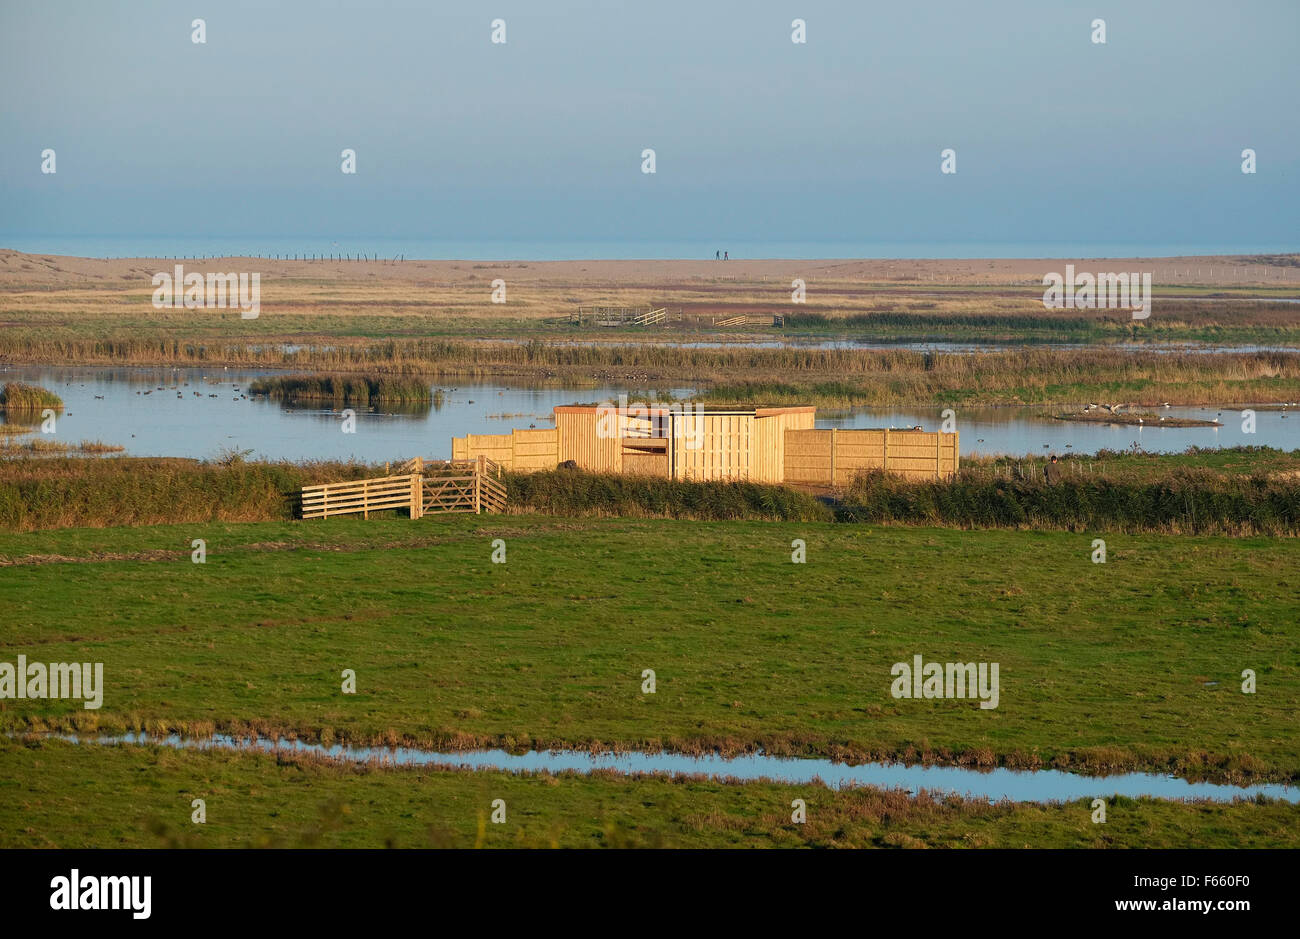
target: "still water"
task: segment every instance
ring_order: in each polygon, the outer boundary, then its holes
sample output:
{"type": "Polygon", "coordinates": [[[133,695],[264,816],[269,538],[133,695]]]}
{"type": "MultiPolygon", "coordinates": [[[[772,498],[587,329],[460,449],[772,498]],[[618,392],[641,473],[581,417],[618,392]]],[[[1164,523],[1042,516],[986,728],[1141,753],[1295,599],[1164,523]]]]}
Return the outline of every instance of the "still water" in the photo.
{"type": "Polygon", "coordinates": [[[717,779],[766,780],[806,784],[818,779],[830,787],[861,786],[907,790],[911,795],[922,789],[993,801],[1034,802],[1066,801],[1116,795],[1177,800],[1227,801],[1263,796],[1300,803],[1300,788],[1279,784],[1243,786],[1195,782],[1165,775],[1130,773],[1107,776],[1085,776],[1057,770],[1018,771],[999,769],[985,771],[956,767],[874,763],[854,765],[823,759],[782,758],[758,754],[730,758],[642,752],[593,754],[583,751],[529,751],[518,755],[500,749],[444,752],[408,748],[348,747],[263,738],[242,739],[221,735],[200,739],[127,733],[122,735],[91,737],[57,735],[75,743],[144,745],[151,744],[181,749],[250,749],[314,754],[336,760],[408,766],[445,766],[481,770],[577,772],[608,770],[624,773],[698,774],[717,779]]]}
{"type": "MultiPolygon", "coordinates": [[[[511,428],[553,427],[552,408],[557,405],[614,401],[625,392],[631,401],[646,400],[646,389],[609,386],[572,388],[501,383],[442,383],[443,398],[438,405],[404,412],[357,410],[355,433],[343,433],[342,413],[327,408],[287,406],[279,402],[245,395],[250,381],[273,372],[239,369],[203,369],[12,366],[0,370],[0,381],[17,380],[42,385],[63,397],[66,412],[57,419],[55,440],[73,443],[88,439],[124,446],[128,455],[215,458],[227,450],[250,451],[253,459],[397,461],[413,456],[448,459],[453,435],[507,433],[511,428]]],[[[958,408],[956,414],[962,454],[1042,454],[1127,449],[1135,445],[1149,452],[1181,452],[1190,446],[1215,447],[1266,445],[1288,450],[1300,448],[1300,412],[1258,411],[1255,434],[1245,434],[1239,412],[1212,408],[1171,408],[1158,411],[1166,416],[1221,420],[1223,427],[1168,428],[1052,421],[1053,408],[958,408]]],[[[817,425],[824,428],[941,428],[942,408],[870,408],[847,411],[819,410],[817,425]]],[[[691,389],[678,387],[673,394],[685,397],[691,389]]]]}

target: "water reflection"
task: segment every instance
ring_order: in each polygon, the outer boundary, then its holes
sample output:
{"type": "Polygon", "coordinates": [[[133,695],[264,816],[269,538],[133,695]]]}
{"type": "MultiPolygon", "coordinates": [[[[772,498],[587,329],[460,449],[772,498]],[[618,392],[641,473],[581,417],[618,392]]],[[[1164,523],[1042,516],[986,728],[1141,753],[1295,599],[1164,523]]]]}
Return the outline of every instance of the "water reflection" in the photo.
{"type": "MultiPolygon", "coordinates": [[[[615,400],[623,392],[633,401],[648,399],[650,389],[603,384],[577,388],[497,382],[438,383],[432,404],[356,408],[355,433],[345,433],[341,407],[286,403],[247,395],[248,385],[259,376],[282,373],[247,369],[124,368],[11,366],[0,371],[0,381],[19,380],[42,385],[58,393],[66,402],[53,439],[65,442],[97,439],[127,447],[127,455],[213,458],[228,450],[250,451],[253,458],[299,460],[359,460],[375,464],[418,456],[446,460],[453,435],[507,433],[511,428],[553,427],[553,406],[615,400]]],[[[1220,420],[1224,426],[1180,428],[1052,421],[1056,408],[957,408],[955,413],[962,454],[1092,453],[1101,449],[1126,450],[1135,445],[1150,452],[1180,452],[1189,447],[1270,446],[1288,450],[1300,448],[1300,414],[1258,410],[1254,433],[1247,433],[1239,412],[1214,408],[1160,408],[1165,416],[1220,420]]],[[[941,428],[943,408],[868,408],[849,411],[818,410],[817,426],[824,428],[941,428]]],[[[673,395],[688,396],[692,388],[675,388],[673,395]]]]}

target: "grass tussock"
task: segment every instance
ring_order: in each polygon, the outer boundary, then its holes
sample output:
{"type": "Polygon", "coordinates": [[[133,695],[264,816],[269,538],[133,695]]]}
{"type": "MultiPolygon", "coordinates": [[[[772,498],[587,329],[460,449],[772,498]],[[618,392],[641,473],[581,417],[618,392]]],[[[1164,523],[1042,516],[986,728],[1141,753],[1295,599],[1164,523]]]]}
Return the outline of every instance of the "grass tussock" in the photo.
{"type": "Polygon", "coordinates": [[[38,412],[47,408],[60,412],[63,408],[63,401],[58,395],[40,386],[17,381],[10,381],[0,387],[0,409],[7,413],[38,412]]]}
{"type": "Polygon", "coordinates": [[[432,403],[434,395],[428,382],[413,377],[352,375],[294,375],[259,379],[250,384],[249,390],[252,394],[263,395],[289,403],[306,402],[330,402],[337,406],[348,405],[366,406],[395,404],[403,405],[432,403]]]}

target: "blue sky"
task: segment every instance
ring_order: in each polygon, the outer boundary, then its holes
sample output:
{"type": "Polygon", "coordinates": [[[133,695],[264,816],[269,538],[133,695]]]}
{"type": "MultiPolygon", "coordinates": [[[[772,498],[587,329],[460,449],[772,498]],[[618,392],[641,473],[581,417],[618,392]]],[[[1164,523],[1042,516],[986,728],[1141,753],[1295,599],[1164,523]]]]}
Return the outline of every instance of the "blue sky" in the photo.
{"type": "Polygon", "coordinates": [[[935,241],[1281,242],[1300,248],[1300,123],[1295,118],[1300,79],[1300,2],[1217,2],[809,2],[334,2],[5,2],[0,13],[0,233],[415,236],[486,239],[676,239],[935,241]],[[940,150],[957,150],[957,175],[940,175],[940,150]],[[340,150],[357,150],[358,174],[340,173],[340,150]],[[40,152],[56,149],[58,174],[40,174],[40,152]],[[1258,152],[1258,174],[1240,173],[1240,151],[1258,152]],[[490,21],[506,19],[507,44],[490,43],[490,21]],[[190,42],[190,20],[206,19],[207,44],[190,42]],[[641,150],[656,149],[657,174],[641,174],[641,150]],[[1107,20],[1107,44],[1089,40],[1094,17],[1107,20]],[[789,41],[795,17],[807,20],[808,43],[789,41]]]}

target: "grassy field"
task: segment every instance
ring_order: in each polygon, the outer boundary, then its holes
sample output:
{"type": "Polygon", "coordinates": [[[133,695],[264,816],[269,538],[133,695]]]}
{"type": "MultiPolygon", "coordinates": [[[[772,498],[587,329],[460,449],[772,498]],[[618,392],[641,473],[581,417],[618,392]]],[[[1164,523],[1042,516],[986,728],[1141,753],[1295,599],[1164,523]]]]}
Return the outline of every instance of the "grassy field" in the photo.
{"type": "MultiPolygon", "coordinates": [[[[187,271],[258,271],[262,278],[262,313],[257,319],[242,320],[237,310],[157,310],[151,304],[153,273],[172,270],[175,260],[147,259],[102,260],[26,255],[0,250],[0,318],[10,344],[76,339],[210,340],[236,338],[297,341],[307,338],[465,337],[608,338],[609,330],[569,325],[579,306],[665,307],[682,313],[684,320],[630,333],[644,339],[781,334],[769,328],[723,329],[712,324],[737,314],[788,317],[785,335],[867,337],[897,341],[961,340],[1090,342],[1138,339],[1297,343],[1300,332],[1292,300],[1300,290],[1295,257],[1112,259],[1102,263],[1116,270],[1153,272],[1153,317],[1137,324],[1126,310],[1043,310],[1043,273],[1062,270],[1066,260],[804,260],[520,262],[414,261],[402,263],[241,258],[181,261],[187,271]],[[492,303],[492,281],[501,278],[509,284],[506,303],[492,303]],[[806,281],[805,302],[791,303],[792,278],[806,281]]],[[[19,347],[0,343],[0,355],[19,347]]]]}
{"type": "Polygon", "coordinates": [[[1106,565],[1091,563],[1091,535],[758,522],[446,517],[309,523],[204,524],[0,535],[0,603],[7,615],[4,660],[103,661],[107,688],[100,712],[66,701],[5,701],[0,717],[3,728],[293,732],[308,739],[446,746],[608,746],[832,756],[925,758],[960,764],[1083,769],[1141,768],[1223,779],[1300,779],[1294,732],[1300,695],[1300,599],[1293,586],[1300,541],[1108,535],[1106,565]],[[890,697],[890,666],[918,654],[928,661],[1000,662],[1001,704],[983,711],[972,701],[901,700],[890,697]],[[1240,693],[1242,670],[1258,672],[1258,694],[1240,693]],[[357,670],[357,694],[341,694],[340,673],[357,670]],[[806,540],[808,563],[791,564],[791,541],[806,540]],[[641,694],[642,670],[657,671],[657,694],[641,694]],[[206,564],[190,563],[192,539],[206,540],[206,564]],[[507,544],[507,564],[489,562],[497,538],[507,544]]]}
{"type": "MultiPolygon", "coordinates": [[[[765,782],[352,767],[304,757],[87,745],[20,735],[50,731],[281,734],[313,741],[442,747],[634,749],[924,761],[965,766],[1161,772],[1221,782],[1300,781],[1300,592],[1300,452],[1258,449],[1177,454],[1070,454],[1061,485],[1045,487],[1035,460],[969,460],[956,481],[909,483],[875,474],[833,494],[747,484],[690,484],[562,472],[509,477],[511,515],[292,522],[301,486],[380,473],[360,463],[248,463],[235,451],[216,461],[64,458],[4,433],[0,475],[0,661],[103,662],[103,709],[67,700],[0,699],[0,846],[1300,847],[1300,807],[1262,800],[1217,805],[1112,799],[1106,825],[1092,824],[1090,804],[1018,805],[765,782]],[[893,699],[891,666],[920,654],[928,662],[998,662],[1000,701],[893,699]],[[207,800],[208,824],[190,825],[191,798],[207,800]],[[790,822],[793,798],[808,801],[808,824],[790,822]],[[509,804],[507,825],[487,821],[496,798],[509,804]],[[1257,673],[1257,693],[1241,693],[1243,669],[1257,673]],[[657,693],[642,694],[643,670],[656,671],[657,693]],[[795,540],[806,542],[807,564],[790,563],[795,540]],[[343,669],[356,670],[356,694],[342,692],[343,669]],[[1092,563],[1097,537],[1106,540],[1106,564],[1092,563]]],[[[1300,400],[1297,257],[1108,260],[1106,268],[1155,271],[1152,318],[1137,322],[1125,310],[1043,310],[1041,276],[1066,261],[445,262],[185,260],[186,271],[260,271],[263,311],[153,309],[150,276],[176,262],[58,258],[0,251],[0,363],[283,369],[254,389],[292,401],[427,409],[442,378],[515,379],[582,390],[604,384],[697,389],[699,402],[717,405],[923,406],[1025,405],[1058,412],[1087,402],[1240,406],[1300,400]],[[610,330],[570,321],[580,305],[680,309],[663,326],[610,330]],[[998,344],[979,353],[800,346],[797,341],[835,339],[998,344]],[[1289,347],[1204,354],[1143,346],[1175,341],[1289,347]],[[794,277],[807,280],[807,303],[791,304],[794,277]],[[494,279],[508,282],[508,303],[490,301],[494,279]],[[728,329],[715,323],[743,312],[756,322],[728,329]]],[[[11,419],[30,426],[47,390],[8,386],[11,419]]]]}
{"type": "Polygon", "coordinates": [[[736,784],[693,778],[538,775],[340,766],[317,761],[247,753],[173,751],[160,748],[89,747],[53,740],[25,743],[0,738],[0,847],[647,847],[680,848],[783,847],[982,847],[1167,848],[1300,847],[1300,808],[1281,802],[1183,803],[1111,798],[1105,824],[1092,824],[1090,801],[1051,805],[1001,804],[864,789],[833,790],[818,785],[736,784]],[[807,822],[793,824],[791,804],[797,798],[806,801],[807,822]],[[191,823],[192,799],[206,802],[206,823],[191,823]],[[488,821],[495,798],[506,801],[506,822],[488,821]]]}

